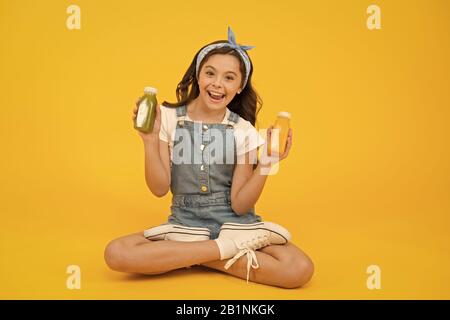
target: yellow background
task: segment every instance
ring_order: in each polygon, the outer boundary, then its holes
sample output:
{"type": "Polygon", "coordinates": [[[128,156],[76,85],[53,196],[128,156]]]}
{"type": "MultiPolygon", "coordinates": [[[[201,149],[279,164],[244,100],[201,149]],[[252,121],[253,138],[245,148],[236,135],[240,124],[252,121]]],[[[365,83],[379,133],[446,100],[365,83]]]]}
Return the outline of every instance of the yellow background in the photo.
{"type": "Polygon", "coordinates": [[[450,6],[447,0],[421,1],[243,1],[239,0],[215,1],[49,1],[0,0],[1,169],[0,200],[0,298],[39,298],[209,299],[359,299],[450,298],[449,106],[450,6]],[[108,240],[164,222],[169,212],[170,195],[157,199],[147,190],[144,178],[143,146],[131,123],[131,109],[147,84],[159,88],[158,99],[175,101],[175,88],[198,50],[208,42],[226,38],[228,24],[234,29],[238,43],[257,46],[249,52],[254,64],[254,85],[265,102],[257,122],[262,129],[271,124],[279,110],[293,113],[294,145],[288,158],[281,163],[279,173],[269,178],[256,208],[265,220],[279,222],[291,231],[295,243],[313,258],[317,270],[311,282],[302,289],[286,290],[254,284],[216,272],[193,268],[155,277],[132,276],[109,271],[103,261],[103,250],[108,240]],[[67,265],[80,265],[82,290],[66,289],[67,265]],[[368,30],[366,8],[371,4],[380,5],[382,30],[368,30]],[[66,29],[67,8],[72,3],[81,8],[81,30],[66,29]],[[366,286],[368,265],[381,267],[381,290],[369,290],[366,286]]]}

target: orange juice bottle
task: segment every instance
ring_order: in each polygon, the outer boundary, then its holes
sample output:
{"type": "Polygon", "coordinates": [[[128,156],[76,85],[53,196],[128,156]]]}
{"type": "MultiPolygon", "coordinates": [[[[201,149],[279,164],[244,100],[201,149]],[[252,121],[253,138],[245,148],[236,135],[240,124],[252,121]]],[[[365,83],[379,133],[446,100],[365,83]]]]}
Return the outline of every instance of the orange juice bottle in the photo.
{"type": "Polygon", "coordinates": [[[288,136],[290,125],[291,114],[288,112],[280,112],[277,114],[277,118],[273,127],[271,139],[268,142],[268,155],[270,156],[274,153],[280,155],[284,153],[288,136]]]}

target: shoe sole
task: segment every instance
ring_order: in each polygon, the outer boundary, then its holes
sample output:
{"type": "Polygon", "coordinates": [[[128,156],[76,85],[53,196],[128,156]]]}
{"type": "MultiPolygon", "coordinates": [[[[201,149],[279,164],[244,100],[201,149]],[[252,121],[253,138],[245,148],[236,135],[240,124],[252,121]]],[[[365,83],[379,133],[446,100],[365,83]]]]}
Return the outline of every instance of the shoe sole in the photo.
{"type": "Polygon", "coordinates": [[[163,225],[148,229],[144,231],[144,237],[150,240],[157,238],[163,238],[169,234],[177,234],[197,236],[204,236],[210,239],[210,231],[205,228],[188,227],[177,225],[163,225]]]}
{"type": "Polygon", "coordinates": [[[257,222],[259,223],[248,224],[228,223],[224,223],[220,229],[220,231],[225,230],[266,230],[275,233],[284,239],[286,243],[292,238],[288,230],[284,228],[279,225],[269,222],[257,222]]]}

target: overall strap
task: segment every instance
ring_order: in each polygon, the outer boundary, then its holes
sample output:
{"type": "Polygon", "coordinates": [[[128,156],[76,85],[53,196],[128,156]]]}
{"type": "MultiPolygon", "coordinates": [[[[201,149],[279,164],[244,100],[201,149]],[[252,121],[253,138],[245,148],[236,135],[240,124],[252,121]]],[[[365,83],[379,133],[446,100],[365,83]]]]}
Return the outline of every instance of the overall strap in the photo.
{"type": "Polygon", "coordinates": [[[186,118],[187,113],[187,109],[185,105],[184,105],[176,108],[176,113],[178,124],[182,127],[186,118]]]}
{"type": "Polygon", "coordinates": [[[228,123],[227,126],[233,128],[235,124],[239,121],[239,115],[235,113],[230,110],[230,112],[229,116],[227,120],[228,123]]]}

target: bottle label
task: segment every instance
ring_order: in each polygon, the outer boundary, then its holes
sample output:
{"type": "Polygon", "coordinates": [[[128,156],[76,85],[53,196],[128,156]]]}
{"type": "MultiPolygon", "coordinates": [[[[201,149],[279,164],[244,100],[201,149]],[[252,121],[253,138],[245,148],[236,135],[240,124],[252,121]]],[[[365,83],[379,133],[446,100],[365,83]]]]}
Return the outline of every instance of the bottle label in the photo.
{"type": "Polygon", "coordinates": [[[138,127],[142,127],[147,117],[149,108],[146,102],[147,99],[145,99],[140,103],[136,120],[136,124],[138,127]]]}

